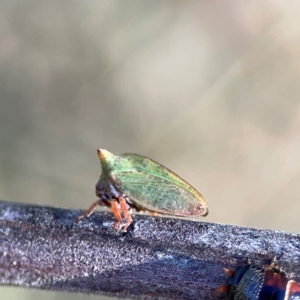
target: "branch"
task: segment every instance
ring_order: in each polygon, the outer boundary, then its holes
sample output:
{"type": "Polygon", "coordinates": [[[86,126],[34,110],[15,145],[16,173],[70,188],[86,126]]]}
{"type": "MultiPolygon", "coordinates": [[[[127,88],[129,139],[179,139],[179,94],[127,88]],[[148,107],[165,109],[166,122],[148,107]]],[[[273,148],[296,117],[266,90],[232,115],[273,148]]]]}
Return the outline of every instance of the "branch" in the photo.
{"type": "Polygon", "coordinates": [[[257,265],[269,264],[276,256],[279,267],[283,267],[287,275],[300,280],[300,235],[282,232],[185,220],[137,215],[133,216],[134,222],[126,233],[118,232],[111,228],[115,221],[113,215],[108,212],[95,213],[77,224],[75,220],[81,211],[6,202],[0,200],[0,284],[14,285],[54,290],[63,290],[144,299],[218,299],[217,288],[227,283],[222,268],[246,264],[249,260],[257,265]]]}

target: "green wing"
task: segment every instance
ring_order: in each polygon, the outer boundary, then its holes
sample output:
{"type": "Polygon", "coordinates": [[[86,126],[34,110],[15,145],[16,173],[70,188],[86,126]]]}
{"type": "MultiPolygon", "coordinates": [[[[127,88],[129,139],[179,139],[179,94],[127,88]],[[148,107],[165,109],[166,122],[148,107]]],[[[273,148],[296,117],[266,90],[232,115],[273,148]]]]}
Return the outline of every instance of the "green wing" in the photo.
{"type": "Polygon", "coordinates": [[[121,172],[111,172],[111,178],[121,192],[128,196],[133,203],[150,211],[157,212],[164,214],[183,216],[194,215],[204,215],[206,212],[202,205],[200,200],[187,190],[163,178],[151,174],[138,171],[127,171],[121,172]]]}

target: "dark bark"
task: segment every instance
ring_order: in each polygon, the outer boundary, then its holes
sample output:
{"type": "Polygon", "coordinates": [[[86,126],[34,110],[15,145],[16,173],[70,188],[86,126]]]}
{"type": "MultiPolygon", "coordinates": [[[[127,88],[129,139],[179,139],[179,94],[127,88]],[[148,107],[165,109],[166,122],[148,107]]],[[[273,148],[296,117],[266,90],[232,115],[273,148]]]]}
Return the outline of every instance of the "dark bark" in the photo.
{"type": "Polygon", "coordinates": [[[81,211],[21,204],[0,201],[0,284],[89,293],[106,294],[131,298],[156,299],[218,299],[217,288],[226,283],[226,276],[223,272],[222,267],[232,268],[249,262],[258,265],[269,264],[276,256],[278,265],[286,272],[287,276],[300,280],[300,236],[296,234],[267,230],[168,218],[163,218],[137,215],[133,216],[134,221],[127,233],[117,232],[111,227],[115,221],[113,215],[108,212],[95,213],[90,217],[76,224],[75,220],[81,211]]]}

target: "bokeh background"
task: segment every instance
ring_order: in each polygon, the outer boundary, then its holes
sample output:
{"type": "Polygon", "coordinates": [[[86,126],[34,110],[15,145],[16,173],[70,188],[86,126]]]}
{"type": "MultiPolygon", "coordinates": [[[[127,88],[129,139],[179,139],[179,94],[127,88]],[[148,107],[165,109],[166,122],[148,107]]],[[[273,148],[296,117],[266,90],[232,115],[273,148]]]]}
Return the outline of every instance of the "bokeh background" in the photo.
{"type": "MultiPolygon", "coordinates": [[[[96,152],[96,148],[104,148],[114,153],[134,152],[151,157],[175,171],[197,188],[206,198],[210,211],[209,216],[201,221],[217,222],[282,230],[300,233],[300,51],[300,1],[155,1],[126,1],[12,0],[0,2],[0,198],[6,200],[74,208],[86,208],[95,200],[94,187],[100,173],[100,166],[96,152]]],[[[0,287],[1,299],[61,299],[62,294],[0,287]]],[[[65,294],[64,299],[87,299],[85,295],[65,294]]],[[[100,299],[90,295],[88,299],[100,299]]]]}

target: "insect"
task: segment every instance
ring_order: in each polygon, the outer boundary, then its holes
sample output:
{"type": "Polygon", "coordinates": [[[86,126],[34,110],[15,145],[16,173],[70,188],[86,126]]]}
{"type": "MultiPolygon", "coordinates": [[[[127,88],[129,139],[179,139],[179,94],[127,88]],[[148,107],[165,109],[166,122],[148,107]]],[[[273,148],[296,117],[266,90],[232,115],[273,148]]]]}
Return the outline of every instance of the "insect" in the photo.
{"type": "Polygon", "coordinates": [[[96,194],[100,199],[93,203],[85,213],[77,218],[78,221],[85,217],[89,217],[93,212],[97,205],[110,207],[117,220],[114,226],[115,229],[119,229],[122,219],[119,207],[126,221],[126,223],[121,230],[126,231],[128,226],[132,223],[131,213],[131,209],[134,208],[138,211],[149,211],[154,215],[158,213],[163,214],[177,216],[194,216],[198,215],[205,216],[209,213],[205,200],[199,192],[189,184],[177,175],[165,167],[154,161],[146,157],[135,154],[131,154],[115,155],[104,149],[97,149],[102,169],[102,173],[99,180],[96,185],[96,194]]]}
{"type": "Polygon", "coordinates": [[[293,280],[288,280],[284,273],[280,271],[273,266],[261,268],[249,264],[238,267],[234,270],[223,269],[228,276],[227,285],[218,289],[219,293],[226,293],[226,299],[229,300],[300,300],[300,283],[293,280]]]}

